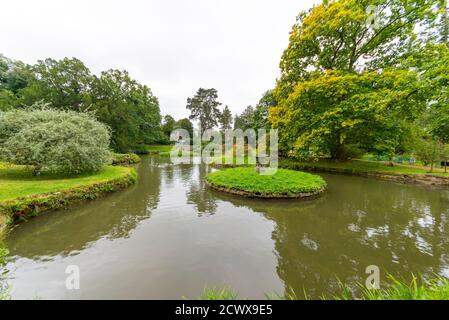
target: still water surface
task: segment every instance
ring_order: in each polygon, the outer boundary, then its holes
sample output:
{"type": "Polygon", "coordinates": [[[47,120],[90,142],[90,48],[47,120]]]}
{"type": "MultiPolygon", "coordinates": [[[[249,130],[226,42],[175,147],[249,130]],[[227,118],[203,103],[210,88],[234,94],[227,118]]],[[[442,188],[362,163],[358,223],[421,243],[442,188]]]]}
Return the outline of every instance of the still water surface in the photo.
{"type": "Polygon", "coordinates": [[[449,277],[449,191],[387,182],[366,178],[323,174],[328,183],[328,190],[322,197],[312,200],[251,200],[215,192],[205,187],[204,178],[211,169],[201,165],[172,165],[167,158],[145,157],[138,167],[139,180],[136,185],[124,191],[115,193],[98,200],[75,205],[70,208],[46,214],[16,227],[6,241],[10,251],[7,265],[11,281],[13,298],[72,299],[82,298],[143,299],[197,297],[205,286],[230,286],[239,292],[240,298],[264,298],[265,293],[283,293],[288,286],[298,293],[307,292],[310,297],[320,297],[323,293],[332,294],[338,286],[337,278],[351,285],[365,280],[365,268],[370,265],[379,265],[382,280],[388,272],[398,277],[409,277],[412,272],[429,276],[435,273],[449,277]],[[65,268],[70,265],[78,265],[81,273],[81,290],[67,290],[65,268]]]}

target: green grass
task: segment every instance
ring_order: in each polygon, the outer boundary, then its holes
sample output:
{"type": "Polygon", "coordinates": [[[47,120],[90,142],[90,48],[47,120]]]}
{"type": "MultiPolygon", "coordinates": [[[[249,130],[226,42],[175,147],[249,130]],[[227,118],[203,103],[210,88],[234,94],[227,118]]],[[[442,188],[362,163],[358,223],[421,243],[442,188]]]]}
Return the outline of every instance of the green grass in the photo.
{"type": "Polygon", "coordinates": [[[282,159],[279,164],[281,167],[290,168],[306,169],[310,168],[321,169],[334,169],[338,171],[350,173],[372,173],[376,172],[380,173],[395,174],[420,175],[424,175],[428,174],[442,176],[449,176],[449,174],[442,172],[429,173],[427,168],[416,166],[395,164],[391,166],[386,163],[380,162],[360,160],[338,161],[323,160],[316,162],[302,162],[291,159],[282,159]]]}
{"type": "Polygon", "coordinates": [[[334,299],[345,300],[352,300],[356,299],[367,300],[449,300],[449,282],[446,278],[437,276],[427,282],[412,275],[412,280],[408,282],[396,279],[392,276],[389,276],[391,284],[388,288],[380,289],[369,289],[359,284],[360,292],[359,296],[354,295],[348,288],[341,284],[341,289],[342,293],[333,297],[334,299]]]}
{"type": "Polygon", "coordinates": [[[172,150],[173,146],[171,145],[148,145],[147,147],[148,153],[153,154],[168,153],[172,150]]]}
{"type": "Polygon", "coordinates": [[[0,300],[9,300],[10,298],[10,289],[8,284],[6,278],[5,274],[2,269],[5,263],[5,258],[8,254],[8,250],[0,243],[0,300]]]}
{"type": "Polygon", "coordinates": [[[112,165],[127,165],[136,164],[140,162],[140,157],[136,154],[132,153],[122,154],[117,153],[113,153],[112,156],[112,165]]]}
{"type": "Polygon", "coordinates": [[[278,169],[276,173],[272,175],[263,175],[257,172],[254,167],[239,167],[237,168],[230,168],[217,171],[210,174],[206,177],[207,181],[214,187],[246,192],[253,194],[260,195],[287,196],[294,195],[301,193],[310,193],[322,191],[326,186],[326,182],[319,176],[297,171],[282,169],[278,169]]]}
{"type": "Polygon", "coordinates": [[[232,289],[228,287],[223,288],[215,287],[211,287],[209,288],[205,288],[200,296],[197,297],[198,300],[237,300],[238,296],[236,293],[234,293],[232,289]]]}
{"type": "Polygon", "coordinates": [[[33,176],[33,171],[23,166],[12,166],[0,164],[0,202],[41,194],[53,192],[57,192],[83,186],[87,186],[108,181],[128,174],[133,169],[124,167],[110,166],[106,167],[98,173],[73,176],[68,177],[51,175],[33,176]]]}
{"type": "MultiPolygon", "coordinates": [[[[389,275],[389,281],[386,288],[376,289],[368,289],[362,285],[358,285],[359,289],[359,293],[355,294],[346,285],[340,284],[339,293],[335,295],[321,295],[321,300],[449,300],[449,282],[447,278],[437,276],[427,281],[412,275],[412,281],[401,281],[389,275]]],[[[197,298],[203,300],[237,300],[238,294],[228,286],[221,289],[217,287],[211,288],[205,288],[203,293],[197,298]]],[[[287,289],[285,294],[267,293],[265,295],[268,300],[307,300],[311,298],[304,292],[302,298],[291,289],[287,289]]]]}

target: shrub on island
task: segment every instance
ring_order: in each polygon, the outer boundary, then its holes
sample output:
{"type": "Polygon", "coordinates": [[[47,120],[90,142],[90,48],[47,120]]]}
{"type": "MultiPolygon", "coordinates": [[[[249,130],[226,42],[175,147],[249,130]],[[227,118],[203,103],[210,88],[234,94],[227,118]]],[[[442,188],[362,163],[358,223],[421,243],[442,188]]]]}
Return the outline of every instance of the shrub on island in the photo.
{"type": "Polygon", "coordinates": [[[273,175],[262,175],[253,167],[239,167],[237,168],[230,168],[217,171],[210,174],[206,177],[207,184],[215,189],[230,193],[249,197],[272,198],[302,198],[317,195],[323,192],[326,187],[326,183],[324,179],[319,176],[303,172],[284,169],[278,169],[273,175]]]}

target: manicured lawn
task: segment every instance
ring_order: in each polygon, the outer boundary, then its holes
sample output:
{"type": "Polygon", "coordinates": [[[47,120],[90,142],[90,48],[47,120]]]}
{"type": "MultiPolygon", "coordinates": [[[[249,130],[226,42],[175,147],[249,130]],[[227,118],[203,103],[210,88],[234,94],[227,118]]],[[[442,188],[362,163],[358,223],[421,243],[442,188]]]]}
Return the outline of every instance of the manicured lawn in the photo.
{"type": "Polygon", "coordinates": [[[68,177],[56,176],[49,176],[45,175],[37,177],[33,175],[31,170],[23,166],[12,166],[0,164],[0,201],[10,200],[23,197],[39,194],[62,191],[77,187],[91,185],[111,180],[125,176],[131,172],[132,168],[109,166],[97,173],[93,174],[88,174],[68,177]]]}
{"type": "Polygon", "coordinates": [[[257,172],[254,167],[240,167],[238,168],[230,168],[217,171],[210,174],[206,178],[209,183],[213,186],[232,190],[264,195],[294,195],[300,193],[308,193],[322,191],[326,186],[326,182],[319,176],[297,171],[282,169],[278,169],[274,175],[263,175],[257,172]]]}

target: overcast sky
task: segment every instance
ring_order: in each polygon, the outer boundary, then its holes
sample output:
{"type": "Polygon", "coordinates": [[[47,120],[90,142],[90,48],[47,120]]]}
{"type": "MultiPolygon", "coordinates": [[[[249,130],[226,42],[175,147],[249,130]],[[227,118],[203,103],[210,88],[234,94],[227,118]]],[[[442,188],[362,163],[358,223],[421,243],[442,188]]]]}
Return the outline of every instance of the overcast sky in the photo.
{"type": "Polygon", "coordinates": [[[255,104],[265,90],[272,88],[279,73],[278,67],[281,54],[288,44],[289,33],[299,11],[312,7],[321,0],[127,0],[15,0],[2,2],[0,24],[0,54],[29,63],[49,57],[53,58],[74,57],[79,58],[95,73],[112,68],[128,70],[133,78],[149,86],[160,101],[162,114],[171,114],[177,119],[189,115],[185,108],[187,97],[192,96],[199,87],[217,88],[220,102],[230,107],[233,113],[242,111],[245,106],[255,104]]]}

